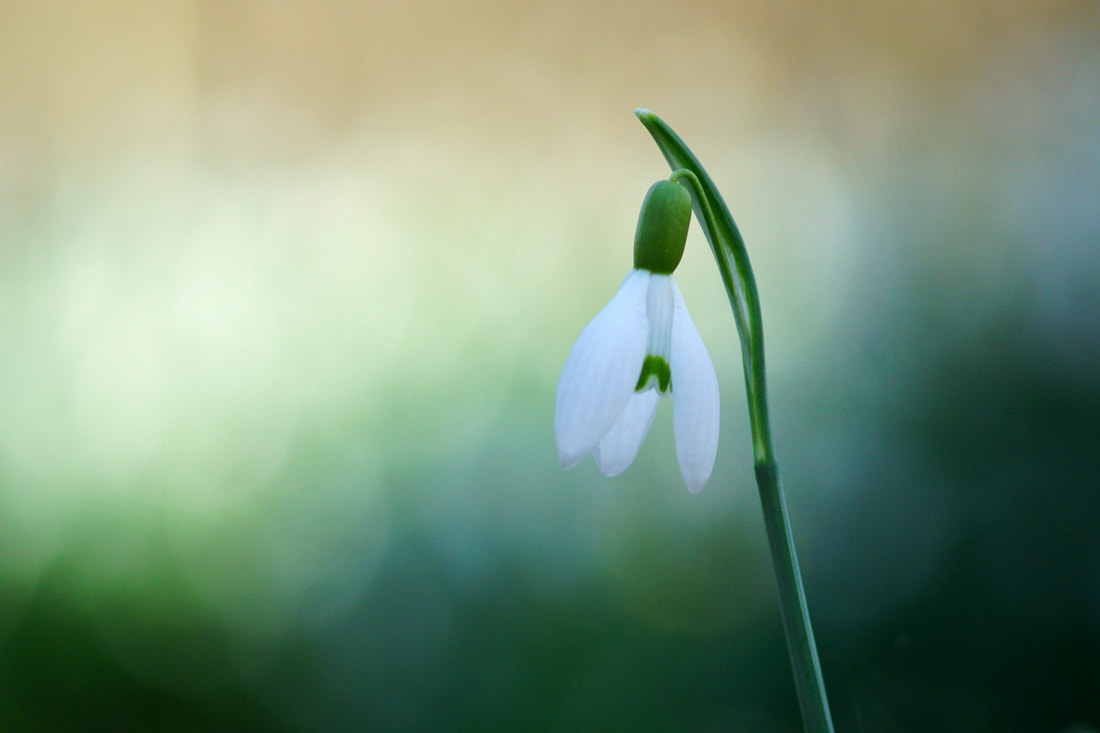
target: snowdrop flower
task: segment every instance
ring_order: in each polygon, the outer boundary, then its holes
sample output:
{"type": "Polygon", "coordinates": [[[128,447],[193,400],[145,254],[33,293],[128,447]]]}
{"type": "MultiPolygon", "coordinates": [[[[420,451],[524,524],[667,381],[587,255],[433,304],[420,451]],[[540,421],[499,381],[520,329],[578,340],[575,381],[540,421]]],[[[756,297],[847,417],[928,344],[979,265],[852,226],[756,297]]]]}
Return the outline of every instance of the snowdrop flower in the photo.
{"type": "Polygon", "coordinates": [[[601,473],[613,477],[630,467],[651,425],[661,396],[673,397],[673,426],[681,475],[690,491],[698,492],[710,477],[716,455],[719,430],[719,401],[717,379],[709,354],[689,315],[672,273],[682,257],[691,215],[691,198],[682,185],[666,180],[652,185],[643,203],[635,240],[634,266],[611,301],[585,327],[567,357],[557,388],[554,423],[559,459],[564,468],[571,468],[591,452],[601,473]]]}

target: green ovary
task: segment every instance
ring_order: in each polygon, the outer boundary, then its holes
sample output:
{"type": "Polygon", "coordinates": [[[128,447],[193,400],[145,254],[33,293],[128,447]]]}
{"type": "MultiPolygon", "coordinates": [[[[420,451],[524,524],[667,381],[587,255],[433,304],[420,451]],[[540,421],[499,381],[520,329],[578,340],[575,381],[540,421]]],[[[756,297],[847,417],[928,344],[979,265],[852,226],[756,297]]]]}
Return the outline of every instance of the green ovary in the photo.
{"type": "Polygon", "coordinates": [[[635,238],[634,260],[635,268],[661,274],[670,274],[675,270],[683,255],[692,209],[691,196],[682,185],[665,179],[654,184],[646,194],[640,213],[635,238]]]}

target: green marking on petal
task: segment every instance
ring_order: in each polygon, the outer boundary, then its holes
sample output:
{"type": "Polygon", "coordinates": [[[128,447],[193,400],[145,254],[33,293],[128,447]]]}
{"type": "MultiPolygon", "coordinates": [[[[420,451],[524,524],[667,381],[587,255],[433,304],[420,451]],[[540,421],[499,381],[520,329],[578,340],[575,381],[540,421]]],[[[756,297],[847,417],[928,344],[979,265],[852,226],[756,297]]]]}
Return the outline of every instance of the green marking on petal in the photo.
{"type": "Polygon", "coordinates": [[[671,371],[668,363],[663,357],[654,355],[647,355],[643,363],[635,391],[641,391],[648,387],[651,379],[655,379],[660,393],[665,394],[669,392],[671,385],[671,371]]]}

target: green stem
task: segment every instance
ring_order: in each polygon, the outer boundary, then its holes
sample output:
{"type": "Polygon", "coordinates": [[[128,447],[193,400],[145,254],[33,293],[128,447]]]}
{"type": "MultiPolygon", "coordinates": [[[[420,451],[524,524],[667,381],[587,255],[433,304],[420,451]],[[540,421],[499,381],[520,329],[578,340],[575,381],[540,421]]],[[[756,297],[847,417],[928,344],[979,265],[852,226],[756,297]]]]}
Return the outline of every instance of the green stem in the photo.
{"type": "Polygon", "coordinates": [[[790,525],[785,499],[776,461],[756,462],[755,471],[779,592],[781,613],[805,729],[814,733],[832,732],[832,726],[829,709],[790,525]]]}
{"type": "Polygon", "coordinates": [[[634,112],[651,134],[673,170],[671,180],[685,184],[692,196],[694,211],[709,242],[729,298],[740,337],[752,433],[755,470],[777,582],[781,612],[805,730],[815,733],[829,733],[833,730],[824,686],[770,431],[767,402],[762,321],[758,294],[744,242],[721,195],[696,157],[671,128],[649,110],[639,109],[634,112]]]}

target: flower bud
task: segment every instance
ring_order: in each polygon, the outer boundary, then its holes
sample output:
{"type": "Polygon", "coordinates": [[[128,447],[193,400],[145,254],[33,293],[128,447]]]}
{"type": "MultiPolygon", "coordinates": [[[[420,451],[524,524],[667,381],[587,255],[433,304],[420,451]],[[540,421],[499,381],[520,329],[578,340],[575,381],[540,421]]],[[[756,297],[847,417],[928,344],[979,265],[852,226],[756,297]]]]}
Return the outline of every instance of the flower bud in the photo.
{"type": "Polygon", "coordinates": [[[668,180],[662,180],[654,184],[646,194],[639,217],[635,240],[634,257],[634,267],[660,274],[672,274],[682,258],[691,217],[692,205],[690,195],[682,185],[668,180]]]}

